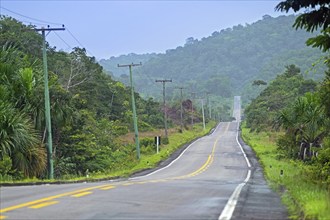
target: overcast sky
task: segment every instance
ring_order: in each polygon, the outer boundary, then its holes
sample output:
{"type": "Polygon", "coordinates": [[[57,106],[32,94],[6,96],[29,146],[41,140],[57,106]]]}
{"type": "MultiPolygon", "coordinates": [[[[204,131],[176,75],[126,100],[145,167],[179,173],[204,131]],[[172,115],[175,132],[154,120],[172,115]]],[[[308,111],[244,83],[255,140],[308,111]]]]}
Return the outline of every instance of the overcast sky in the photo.
{"type": "Polygon", "coordinates": [[[51,45],[68,52],[73,47],[82,45],[88,50],[89,54],[99,59],[131,53],[163,53],[168,49],[173,49],[184,44],[187,37],[193,37],[199,39],[206,37],[217,31],[240,24],[252,23],[260,19],[266,14],[276,17],[285,13],[273,11],[280,0],[266,0],[262,1],[244,0],[239,1],[235,0],[193,1],[112,1],[108,0],[98,1],[75,1],[59,0],[53,1],[33,0],[0,0],[1,14],[11,16],[27,24],[31,23],[39,27],[47,25],[58,27],[63,23],[68,30],[48,33],[47,40],[51,45]]]}

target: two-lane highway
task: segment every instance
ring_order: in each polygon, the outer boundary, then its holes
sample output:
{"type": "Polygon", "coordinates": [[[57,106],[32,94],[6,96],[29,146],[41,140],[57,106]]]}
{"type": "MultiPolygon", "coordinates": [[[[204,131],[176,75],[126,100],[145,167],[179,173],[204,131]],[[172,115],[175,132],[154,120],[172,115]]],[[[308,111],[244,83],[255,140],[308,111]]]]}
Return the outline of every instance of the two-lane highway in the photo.
{"type": "Polygon", "coordinates": [[[1,203],[0,218],[5,219],[218,219],[221,214],[223,219],[230,218],[235,200],[235,194],[246,181],[250,173],[248,163],[240,146],[237,141],[238,123],[240,116],[240,102],[239,97],[235,97],[234,104],[234,116],[238,121],[220,123],[213,133],[194,142],[174,161],[168,166],[147,175],[122,181],[76,184],[6,187],[1,187],[1,203]]]}

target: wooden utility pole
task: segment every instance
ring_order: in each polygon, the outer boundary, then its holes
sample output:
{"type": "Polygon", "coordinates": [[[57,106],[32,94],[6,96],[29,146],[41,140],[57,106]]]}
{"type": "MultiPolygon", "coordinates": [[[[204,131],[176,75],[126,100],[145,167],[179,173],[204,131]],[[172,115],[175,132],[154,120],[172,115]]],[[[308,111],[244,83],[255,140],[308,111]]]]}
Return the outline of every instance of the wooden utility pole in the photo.
{"type": "Polygon", "coordinates": [[[142,65],[141,61],[139,64],[137,64],[131,63],[133,64],[119,65],[119,64],[116,66],[121,67],[129,67],[130,77],[131,95],[132,108],[133,114],[133,119],[135,135],[135,141],[137,153],[137,158],[140,159],[140,154],[139,137],[138,130],[137,119],[136,108],[135,104],[134,89],[133,84],[132,71],[132,67],[135,66],[140,66],[142,65]]]}
{"type": "Polygon", "coordinates": [[[204,108],[204,100],[202,99],[201,98],[202,110],[203,124],[203,130],[207,129],[206,128],[205,125],[205,121],[204,108]]]}
{"type": "Polygon", "coordinates": [[[33,29],[36,31],[40,31],[42,32],[43,44],[43,60],[44,82],[44,86],[45,108],[46,129],[47,133],[47,145],[46,143],[47,151],[47,160],[48,178],[53,180],[54,176],[53,158],[52,141],[52,133],[51,124],[50,103],[49,93],[48,82],[48,70],[47,61],[46,40],[46,36],[45,32],[48,31],[48,32],[53,31],[61,31],[65,30],[64,25],[62,25],[62,28],[49,28],[49,25],[47,28],[33,29]]]}
{"type": "Polygon", "coordinates": [[[212,120],[212,116],[211,103],[209,95],[210,94],[212,93],[208,92],[207,93],[207,99],[209,110],[209,116],[210,120],[212,120]]]}
{"type": "Polygon", "coordinates": [[[195,98],[196,93],[194,92],[190,93],[192,94],[191,107],[191,123],[193,128],[194,123],[194,119],[193,114],[194,113],[193,106],[193,101],[195,98]]]}
{"type": "Polygon", "coordinates": [[[159,82],[163,83],[163,101],[164,117],[164,123],[165,131],[165,135],[166,139],[168,137],[167,124],[167,117],[166,104],[165,89],[165,84],[168,82],[172,82],[172,78],[171,80],[167,80],[166,79],[162,80],[155,80],[155,82],[159,82]]]}
{"type": "Polygon", "coordinates": [[[183,103],[182,105],[183,99],[183,94],[182,89],[183,91],[184,87],[180,87],[176,89],[180,89],[180,104],[181,102],[180,109],[180,122],[181,130],[183,133],[183,103]]]}

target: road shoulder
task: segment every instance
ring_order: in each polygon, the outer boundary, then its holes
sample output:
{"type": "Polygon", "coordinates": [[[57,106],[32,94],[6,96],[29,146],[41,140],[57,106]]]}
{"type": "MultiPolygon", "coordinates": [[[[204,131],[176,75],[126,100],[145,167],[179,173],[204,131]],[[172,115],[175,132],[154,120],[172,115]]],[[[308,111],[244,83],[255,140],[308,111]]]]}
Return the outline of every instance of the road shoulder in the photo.
{"type": "Polygon", "coordinates": [[[251,175],[250,179],[246,185],[244,186],[242,190],[232,217],[232,219],[288,219],[288,211],[286,207],[282,204],[281,200],[280,195],[271,189],[267,183],[264,177],[263,169],[258,161],[254,152],[249,146],[245,144],[239,134],[239,141],[243,148],[247,156],[251,163],[251,175]]]}

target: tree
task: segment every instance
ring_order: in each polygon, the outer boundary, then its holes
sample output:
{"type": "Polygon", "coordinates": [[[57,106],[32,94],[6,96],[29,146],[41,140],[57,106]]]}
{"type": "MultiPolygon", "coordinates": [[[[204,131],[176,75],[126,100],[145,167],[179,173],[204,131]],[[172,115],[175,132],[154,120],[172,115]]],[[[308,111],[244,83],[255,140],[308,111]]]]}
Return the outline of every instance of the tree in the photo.
{"type": "Polygon", "coordinates": [[[40,51],[42,43],[42,36],[33,30],[34,26],[31,25],[27,26],[13,18],[0,15],[0,45],[9,45],[15,47],[24,53],[30,55],[29,58],[33,60],[36,56],[37,57],[41,58],[42,53],[41,55],[40,51]]]}
{"type": "Polygon", "coordinates": [[[266,82],[262,80],[254,80],[252,84],[254,86],[267,85],[267,82],[266,82]]]}
{"type": "Polygon", "coordinates": [[[293,65],[288,65],[285,70],[283,74],[278,75],[275,80],[271,81],[268,86],[263,90],[257,98],[252,101],[250,105],[246,107],[245,111],[247,126],[253,129],[258,131],[263,129],[270,128],[274,118],[277,112],[283,109],[291,103],[295,101],[299,96],[303,96],[307,92],[311,92],[315,91],[316,87],[316,83],[311,80],[305,80],[300,72],[300,70],[297,66],[293,65]]]}
{"type": "Polygon", "coordinates": [[[276,6],[276,10],[280,11],[284,11],[288,12],[291,8],[295,12],[297,12],[304,8],[305,12],[297,17],[293,26],[297,29],[300,28],[306,29],[308,32],[312,32],[321,27],[321,34],[315,37],[308,39],[307,44],[314,47],[318,47],[324,51],[324,52],[330,50],[330,27],[329,29],[330,21],[330,10],[329,6],[330,0],[307,0],[303,1],[299,0],[287,0],[282,2],[281,2],[276,6]]]}
{"type": "Polygon", "coordinates": [[[305,159],[314,155],[312,151],[312,147],[320,148],[323,140],[330,132],[330,118],[326,117],[324,107],[319,104],[320,100],[318,93],[306,93],[305,96],[297,98],[295,102],[290,106],[280,111],[280,112],[275,120],[277,127],[283,127],[286,131],[286,135],[289,139],[293,140],[292,143],[297,146],[285,146],[289,148],[295,147],[299,153],[300,159],[305,159]]]}
{"type": "Polygon", "coordinates": [[[16,109],[7,102],[0,101],[0,158],[1,160],[8,155],[12,161],[13,169],[20,171],[25,175],[31,177],[41,175],[44,170],[46,166],[46,156],[45,149],[40,147],[40,141],[36,131],[34,130],[32,122],[29,119],[26,114],[16,109]]]}

